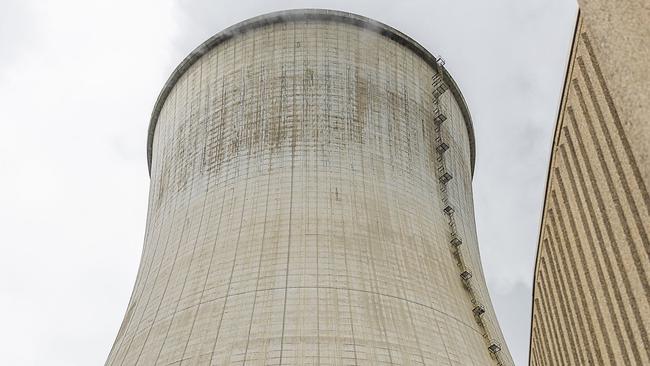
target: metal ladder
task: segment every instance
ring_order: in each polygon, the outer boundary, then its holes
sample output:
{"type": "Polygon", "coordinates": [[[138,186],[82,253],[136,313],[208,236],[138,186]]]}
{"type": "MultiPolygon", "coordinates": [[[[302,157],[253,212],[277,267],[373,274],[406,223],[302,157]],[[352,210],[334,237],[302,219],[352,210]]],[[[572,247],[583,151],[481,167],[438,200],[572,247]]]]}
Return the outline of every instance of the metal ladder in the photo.
{"type": "Polygon", "coordinates": [[[435,67],[436,71],[432,78],[432,99],[436,154],[436,175],[444,214],[448,216],[448,222],[450,229],[450,246],[460,272],[459,276],[467,292],[473,306],[472,310],[475,321],[481,329],[483,337],[487,343],[487,348],[497,365],[502,366],[503,364],[499,353],[501,349],[499,343],[492,338],[487,325],[483,320],[483,316],[486,310],[479,300],[478,294],[472,283],[472,273],[464,258],[462,248],[462,239],[457,230],[455,211],[449,200],[449,195],[447,185],[454,177],[445,165],[445,153],[450,149],[450,145],[442,137],[442,124],[448,119],[441,107],[440,98],[449,88],[445,80],[444,60],[437,58],[435,67]]]}

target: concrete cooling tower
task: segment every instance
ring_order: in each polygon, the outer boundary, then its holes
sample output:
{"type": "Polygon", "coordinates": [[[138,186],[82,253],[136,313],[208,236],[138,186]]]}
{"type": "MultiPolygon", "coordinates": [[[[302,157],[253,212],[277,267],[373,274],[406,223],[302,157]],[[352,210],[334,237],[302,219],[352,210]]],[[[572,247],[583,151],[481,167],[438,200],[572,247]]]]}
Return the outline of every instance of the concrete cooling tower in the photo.
{"type": "Polygon", "coordinates": [[[148,150],[151,180],[148,217],[140,268],[123,322],[107,361],[108,365],[509,365],[513,364],[495,317],[482,272],[475,227],[471,184],[475,152],[471,119],[462,95],[440,61],[412,39],[390,27],[358,15],[326,10],[294,10],[256,17],[222,31],[194,50],[175,70],[159,96],[150,123],[148,150]]]}

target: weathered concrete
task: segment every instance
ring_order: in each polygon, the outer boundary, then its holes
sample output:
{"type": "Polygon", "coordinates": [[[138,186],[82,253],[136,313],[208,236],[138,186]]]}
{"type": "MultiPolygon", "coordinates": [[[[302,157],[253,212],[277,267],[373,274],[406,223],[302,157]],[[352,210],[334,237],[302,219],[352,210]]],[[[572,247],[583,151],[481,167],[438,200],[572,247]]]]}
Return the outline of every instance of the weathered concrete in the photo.
{"type": "Polygon", "coordinates": [[[621,2],[591,0],[580,1],[581,13],[577,28],[553,145],[535,274],[530,365],[650,365],[650,204],[648,181],[650,177],[650,122],[649,64],[650,54],[650,8],[647,2],[638,0],[621,2]]]}
{"type": "Polygon", "coordinates": [[[441,97],[447,118],[440,132],[449,147],[442,160],[453,178],[446,186],[445,195],[454,206],[456,230],[463,238],[464,264],[472,270],[475,297],[487,310],[479,327],[471,310],[475,307],[461,280],[461,272],[449,242],[450,229],[441,198],[431,96],[432,57],[418,45],[388,27],[362,17],[332,11],[295,11],[256,18],[226,31],[230,35],[199,49],[175,72],[157,104],[150,136],[151,184],[146,235],[139,273],[123,324],[108,359],[107,365],[221,365],[236,364],[285,365],[325,364],[348,365],[495,365],[483,335],[485,328],[502,348],[500,360],[505,364],[512,364],[498,327],[483,278],[476,237],[471,189],[473,145],[468,112],[455,85],[441,97]]]}

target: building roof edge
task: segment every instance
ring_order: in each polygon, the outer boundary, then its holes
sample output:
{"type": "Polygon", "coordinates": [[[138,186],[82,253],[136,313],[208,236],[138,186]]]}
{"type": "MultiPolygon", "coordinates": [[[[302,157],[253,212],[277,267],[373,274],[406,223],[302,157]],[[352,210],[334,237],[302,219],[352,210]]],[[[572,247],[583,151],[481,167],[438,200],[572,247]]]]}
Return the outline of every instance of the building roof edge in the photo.
{"type": "MultiPolygon", "coordinates": [[[[303,20],[326,20],[337,21],[358,26],[375,31],[380,34],[387,37],[408,48],[428,63],[434,70],[438,69],[435,56],[413,39],[399,31],[381,22],[359,15],[342,11],[323,9],[295,9],[273,12],[257,16],[231,26],[211,37],[191,52],[174,70],[163,87],[156,101],[151,115],[147,138],[147,161],[150,174],[151,168],[153,148],[153,140],[158,118],[164,102],[178,80],[195,62],[213,48],[238,34],[266,25],[288,21],[303,20]]],[[[443,66],[443,76],[459,106],[464,118],[469,139],[471,171],[473,177],[475,162],[475,138],[472,120],[465,100],[456,83],[443,66]]]]}

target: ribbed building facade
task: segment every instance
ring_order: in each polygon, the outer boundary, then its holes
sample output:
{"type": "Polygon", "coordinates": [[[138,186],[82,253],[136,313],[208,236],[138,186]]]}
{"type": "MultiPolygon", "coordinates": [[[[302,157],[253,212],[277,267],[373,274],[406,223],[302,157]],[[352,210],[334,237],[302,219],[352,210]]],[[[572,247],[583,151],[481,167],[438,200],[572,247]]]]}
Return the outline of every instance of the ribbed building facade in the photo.
{"type": "Polygon", "coordinates": [[[459,89],[433,56],[413,40],[386,25],[356,15],[324,10],[297,10],[266,15],[240,23],[212,37],[179,65],[160,95],[152,117],[148,148],[151,182],[145,240],[138,274],[126,314],[106,365],[509,365],[513,364],[500,331],[485,284],[476,237],[471,185],[474,157],[472,122],[459,89]]]}
{"type": "Polygon", "coordinates": [[[530,365],[650,365],[650,200],[648,195],[650,178],[650,100],[648,71],[650,55],[650,7],[642,2],[580,1],[581,11],[578,21],[553,145],[535,274],[530,356],[530,365]]]}

